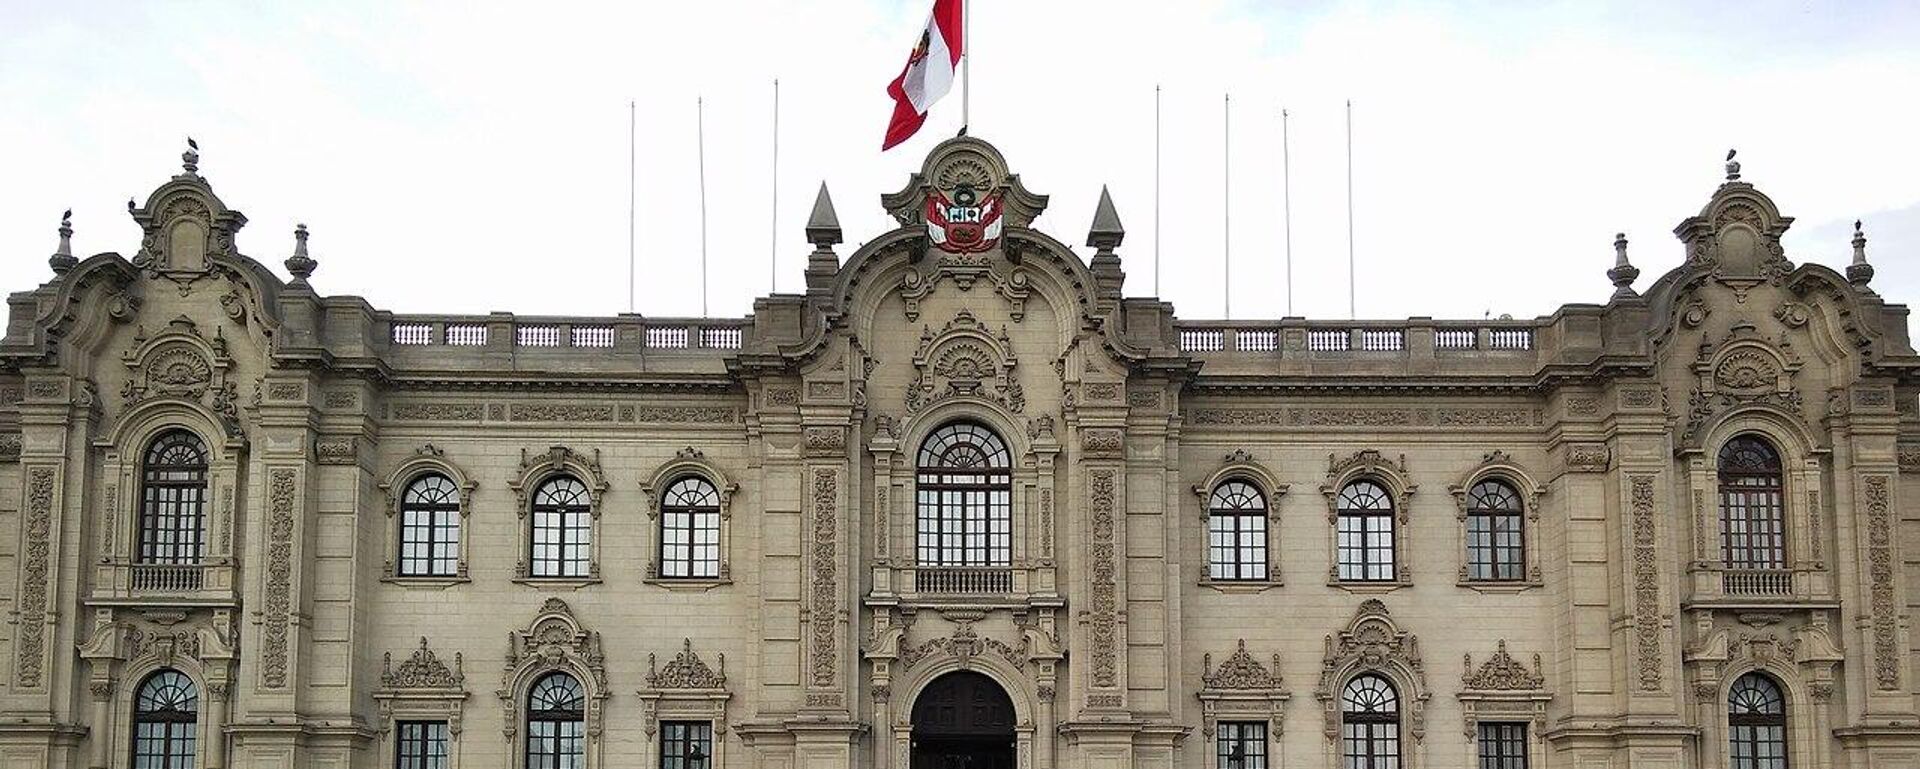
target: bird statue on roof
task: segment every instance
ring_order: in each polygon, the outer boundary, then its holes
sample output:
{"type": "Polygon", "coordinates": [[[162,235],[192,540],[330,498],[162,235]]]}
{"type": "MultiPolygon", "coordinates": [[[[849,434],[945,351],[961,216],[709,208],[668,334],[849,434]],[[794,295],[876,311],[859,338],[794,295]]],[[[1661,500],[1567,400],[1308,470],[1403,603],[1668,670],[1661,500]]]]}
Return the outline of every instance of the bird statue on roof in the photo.
{"type": "Polygon", "coordinates": [[[62,223],[65,224],[70,223],[73,211],[69,208],[63,212],[62,219],[62,223]]]}
{"type": "Polygon", "coordinates": [[[196,141],[189,135],[187,138],[187,143],[190,149],[198,150],[198,146],[196,141]]]}
{"type": "Polygon", "coordinates": [[[1726,158],[1725,168],[1727,181],[1739,181],[1741,165],[1735,158],[1738,149],[1729,149],[1726,158]]]}
{"type": "Polygon", "coordinates": [[[127,202],[127,208],[130,214],[134,212],[137,208],[136,203],[134,198],[130,197],[127,202]]]}

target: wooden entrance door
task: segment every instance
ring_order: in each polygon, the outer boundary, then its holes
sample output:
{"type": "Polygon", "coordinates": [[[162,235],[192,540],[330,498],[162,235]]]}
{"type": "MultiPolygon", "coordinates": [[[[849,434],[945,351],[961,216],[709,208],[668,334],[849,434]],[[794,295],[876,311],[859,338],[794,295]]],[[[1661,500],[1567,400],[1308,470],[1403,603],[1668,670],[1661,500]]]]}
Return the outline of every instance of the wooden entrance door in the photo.
{"type": "Polygon", "coordinates": [[[913,707],[913,743],[911,769],[1015,769],[1015,717],[1012,703],[1004,690],[993,680],[979,673],[962,671],[947,674],[936,680],[920,694],[913,707]]]}

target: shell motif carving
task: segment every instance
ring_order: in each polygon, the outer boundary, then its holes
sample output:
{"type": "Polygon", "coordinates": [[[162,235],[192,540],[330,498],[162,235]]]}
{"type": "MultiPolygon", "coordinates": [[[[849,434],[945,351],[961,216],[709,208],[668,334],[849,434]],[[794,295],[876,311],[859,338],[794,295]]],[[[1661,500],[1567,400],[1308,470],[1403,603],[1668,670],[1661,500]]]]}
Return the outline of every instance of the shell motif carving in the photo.
{"type": "Polygon", "coordinates": [[[1751,392],[1776,388],[1781,373],[1777,364],[1767,355],[1757,350],[1750,349],[1732,353],[1725,357],[1716,368],[1714,378],[1719,386],[1731,390],[1751,392]]]}

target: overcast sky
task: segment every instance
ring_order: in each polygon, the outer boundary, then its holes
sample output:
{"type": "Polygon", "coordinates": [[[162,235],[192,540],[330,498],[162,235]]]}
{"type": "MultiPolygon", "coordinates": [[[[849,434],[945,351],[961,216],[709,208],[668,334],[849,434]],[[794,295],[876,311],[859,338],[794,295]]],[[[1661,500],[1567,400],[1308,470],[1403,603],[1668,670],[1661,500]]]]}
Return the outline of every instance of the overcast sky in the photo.
{"type": "MultiPolygon", "coordinates": [[[[1343,319],[1348,313],[1343,100],[1352,99],[1359,316],[1533,317],[1565,303],[1605,301],[1614,232],[1626,231],[1644,288],[1683,257],[1670,229],[1712,194],[1726,149],[1737,146],[1747,177],[1798,219],[1787,239],[1790,259],[1844,266],[1853,218],[1865,219],[1880,292],[1896,302],[1920,301],[1920,3],[1509,3],[973,0],[973,134],[998,144],[1029,188],[1052,197],[1037,226],[1078,248],[1102,184],[1110,186],[1126,230],[1127,294],[1155,294],[1154,85],[1163,90],[1159,294],[1188,319],[1223,317],[1223,254],[1231,244],[1233,318],[1286,315],[1281,206],[1281,109],[1291,111],[1294,315],[1343,319]],[[1223,207],[1223,128],[1231,127],[1231,207],[1223,207]]],[[[52,3],[0,0],[0,134],[10,180],[0,187],[0,287],[21,291],[46,279],[60,210],[73,207],[76,253],[136,252],[139,234],[124,209],[175,173],[187,134],[202,144],[201,174],[250,219],[239,248],[283,274],[295,222],[311,226],[316,288],[407,313],[613,314],[628,309],[628,99],[638,102],[638,312],[659,317],[700,314],[697,97],[704,96],[711,315],[743,316],[777,271],[779,291],[801,290],[807,210],[822,179],[830,185],[848,241],[841,256],[892,225],[878,205],[961,120],[957,88],[907,145],[878,152],[890,105],[883,91],[917,38],[931,0],[573,4],[329,2],[298,11],[283,3],[52,3]],[[770,163],[773,78],[781,80],[777,221],[770,163]]]]}

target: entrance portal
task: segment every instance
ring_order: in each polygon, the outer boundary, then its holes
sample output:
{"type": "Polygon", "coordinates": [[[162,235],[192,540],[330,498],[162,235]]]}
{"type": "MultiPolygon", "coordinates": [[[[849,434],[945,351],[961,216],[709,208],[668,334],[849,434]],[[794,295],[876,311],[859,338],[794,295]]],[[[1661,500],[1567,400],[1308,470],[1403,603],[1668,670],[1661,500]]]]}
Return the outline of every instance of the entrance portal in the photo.
{"type": "Polygon", "coordinates": [[[913,707],[911,769],[1015,769],[1015,715],[1013,705],[1006,692],[990,678],[979,673],[960,671],[944,675],[932,682],[918,697],[913,707]]]}

